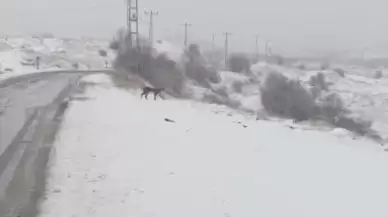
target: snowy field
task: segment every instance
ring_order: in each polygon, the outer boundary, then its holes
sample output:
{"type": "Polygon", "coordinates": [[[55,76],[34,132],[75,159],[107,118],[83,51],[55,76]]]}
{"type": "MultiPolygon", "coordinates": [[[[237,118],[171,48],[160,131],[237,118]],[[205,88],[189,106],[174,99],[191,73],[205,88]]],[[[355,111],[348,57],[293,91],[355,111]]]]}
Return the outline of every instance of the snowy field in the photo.
{"type": "Polygon", "coordinates": [[[0,37],[0,80],[14,76],[43,71],[68,70],[75,70],[75,64],[77,64],[79,69],[87,70],[104,69],[106,60],[110,65],[113,55],[108,48],[109,40],[100,40],[85,38],[74,39],[70,38],[63,38],[47,37],[43,36],[24,36],[0,37]],[[38,55],[41,59],[40,64],[40,69],[38,70],[35,65],[36,58],[38,55]],[[107,51],[107,57],[101,57],[98,50],[103,50],[107,51]]]}
{"type": "Polygon", "coordinates": [[[41,217],[67,217],[71,216],[94,217],[120,216],[155,217],[209,216],[230,217],[234,216],[297,217],[384,217],[388,216],[386,205],[388,198],[388,154],[375,144],[361,138],[355,139],[338,129],[326,132],[306,131],[297,127],[292,129],[283,123],[267,121],[255,121],[254,117],[242,115],[220,106],[173,99],[141,101],[137,90],[125,91],[114,87],[106,75],[92,75],[84,78],[84,82],[92,83],[80,97],[87,100],[72,101],[65,115],[64,123],[54,145],[49,164],[47,194],[41,205],[41,217]]]}
{"type": "MultiPolygon", "coordinates": [[[[220,83],[210,85],[212,90],[189,84],[194,101],[176,99],[141,101],[139,91],[117,89],[106,75],[87,76],[82,81],[90,84],[84,94],[75,97],[65,115],[63,126],[54,145],[49,164],[47,194],[41,205],[40,217],[97,216],[199,216],[216,216],[229,217],[236,216],[297,217],[336,216],[341,217],[388,216],[384,203],[388,198],[388,175],[385,171],[388,165],[387,147],[355,135],[347,130],[309,123],[293,124],[291,120],[284,120],[264,114],[260,99],[260,87],[267,73],[278,72],[292,79],[299,79],[304,87],[308,87],[310,77],[321,71],[330,85],[329,92],[339,94],[348,108],[356,115],[374,121],[372,126],[386,142],[388,138],[388,82],[386,70],[346,65],[336,65],[324,70],[319,70],[319,64],[312,65],[303,70],[291,65],[283,66],[261,62],[252,66],[252,74],[238,74],[227,71],[219,72],[220,83]],[[227,102],[234,110],[225,106],[197,102],[227,102]],[[340,77],[334,68],[341,68],[346,72],[345,77],[340,77]],[[374,78],[376,70],[382,70],[382,78],[374,78]],[[266,120],[256,120],[257,115],[266,120]]],[[[14,76],[44,71],[73,70],[76,63],[83,70],[103,69],[107,60],[110,64],[114,55],[108,48],[108,41],[87,38],[73,39],[23,36],[19,37],[0,38],[0,80],[14,76]],[[33,63],[37,55],[41,58],[41,68],[37,71],[33,63]],[[100,57],[99,50],[109,51],[107,57],[100,57]]],[[[183,48],[160,39],[155,45],[157,52],[165,54],[178,63],[182,60],[183,48]]]]}

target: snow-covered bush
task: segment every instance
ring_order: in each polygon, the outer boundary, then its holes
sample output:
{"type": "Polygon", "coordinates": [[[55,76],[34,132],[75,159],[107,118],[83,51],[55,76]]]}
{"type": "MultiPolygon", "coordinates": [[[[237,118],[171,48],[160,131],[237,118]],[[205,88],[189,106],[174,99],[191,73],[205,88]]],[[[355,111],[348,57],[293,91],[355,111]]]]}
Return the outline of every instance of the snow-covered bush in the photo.
{"type": "Polygon", "coordinates": [[[320,97],[317,101],[318,114],[318,118],[325,121],[330,124],[350,131],[356,133],[360,135],[367,136],[375,140],[381,140],[380,136],[373,130],[371,129],[372,125],[372,121],[368,120],[356,115],[350,111],[345,108],[343,101],[339,95],[335,93],[330,93],[320,97]]]}
{"type": "Polygon", "coordinates": [[[228,98],[229,94],[228,96],[227,88],[225,86],[221,86],[217,88],[214,88],[212,89],[214,93],[224,98],[228,98]]]}
{"type": "Polygon", "coordinates": [[[277,56],[274,56],[276,63],[276,64],[281,65],[283,65],[285,61],[284,62],[284,57],[283,57],[279,55],[275,55],[277,56]]]}
{"type": "Polygon", "coordinates": [[[118,34],[112,43],[120,46],[116,50],[116,57],[113,64],[115,69],[118,71],[126,71],[127,73],[136,74],[148,81],[153,87],[164,88],[171,94],[178,96],[182,93],[184,86],[184,75],[175,62],[163,54],[159,54],[155,52],[146,40],[140,38],[140,48],[139,50],[131,46],[127,42],[128,36],[122,35],[122,31],[119,31],[118,34]]]}
{"type": "Polygon", "coordinates": [[[318,114],[319,118],[324,120],[330,123],[334,124],[336,119],[340,116],[341,116],[347,112],[344,107],[344,104],[341,98],[338,94],[334,93],[328,93],[330,94],[325,94],[321,96],[317,99],[318,114]]]}
{"type": "Polygon", "coordinates": [[[100,56],[103,57],[107,57],[107,51],[106,51],[102,49],[101,49],[98,51],[100,56]]]}
{"type": "Polygon", "coordinates": [[[79,63],[73,63],[72,66],[74,69],[79,69],[79,63]]]}
{"type": "Polygon", "coordinates": [[[195,81],[200,85],[204,87],[210,87],[210,83],[219,83],[220,79],[217,71],[207,63],[207,61],[201,52],[199,46],[195,44],[191,44],[185,52],[184,55],[184,59],[185,73],[188,78],[193,80],[195,81]]]}
{"type": "Polygon", "coordinates": [[[314,100],[312,96],[299,82],[300,81],[291,80],[279,73],[273,72],[268,75],[261,89],[261,101],[265,109],[270,112],[284,117],[289,117],[299,121],[307,120],[313,117],[315,113],[315,104],[314,100]]]}
{"type": "Polygon", "coordinates": [[[339,127],[343,128],[361,135],[366,135],[371,134],[375,135],[371,129],[372,123],[372,121],[364,119],[360,117],[355,117],[348,114],[349,115],[342,115],[337,117],[334,124],[339,127]]]}
{"type": "Polygon", "coordinates": [[[377,70],[374,74],[374,78],[377,79],[381,79],[383,76],[383,74],[381,70],[377,70]]]}
{"type": "Polygon", "coordinates": [[[332,70],[342,77],[345,77],[345,70],[344,70],[340,68],[335,68],[332,70]]]}
{"type": "Polygon", "coordinates": [[[297,68],[300,70],[306,70],[306,68],[305,64],[301,63],[299,63],[296,65],[296,69],[297,68]]]}
{"type": "Polygon", "coordinates": [[[237,80],[233,82],[232,85],[233,91],[237,93],[241,93],[243,89],[244,83],[241,81],[237,80]]]}
{"type": "Polygon", "coordinates": [[[320,69],[322,70],[326,70],[330,68],[330,64],[328,62],[324,62],[320,65],[320,69]]]}
{"type": "Polygon", "coordinates": [[[115,39],[111,41],[109,45],[109,47],[112,51],[113,50],[117,51],[118,50],[120,45],[119,46],[119,41],[118,41],[115,39]]]}
{"type": "Polygon", "coordinates": [[[241,104],[239,101],[230,99],[224,88],[221,88],[214,91],[215,92],[210,92],[210,91],[205,94],[203,100],[206,102],[221,105],[225,105],[232,108],[237,108],[242,105],[241,104]]]}
{"type": "Polygon", "coordinates": [[[251,67],[251,63],[249,57],[243,54],[235,53],[236,54],[231,54],[229,58],[228,59],[228,65],[229,69],[233,72],[241,73],[242,72],[249,72],[251,67]]]}
{"type": "Polygon", "coordinates": [[[326,91],[328,90],[328,86],[325,80],[325,75],[321,72],[320,72],[315,75],[311,76],[309,80],[309,84],[313,87],[316,87],[320,89],[320,90],[324,90],[326,91]]]}

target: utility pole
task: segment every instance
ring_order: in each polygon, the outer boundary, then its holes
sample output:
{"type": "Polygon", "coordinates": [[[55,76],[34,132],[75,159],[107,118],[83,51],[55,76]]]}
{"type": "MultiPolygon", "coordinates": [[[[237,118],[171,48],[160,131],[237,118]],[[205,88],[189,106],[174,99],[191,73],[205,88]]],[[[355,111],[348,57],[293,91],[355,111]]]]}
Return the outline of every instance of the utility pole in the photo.
{"type": "Polygon", "coordinates": [[[224,32],[223,34],[225,37],[225,49],[224,47],[225,52],[224,56],[225,60],[225,69],[227,68],[228,56],[228,38],[230,34],[231,36],[231,33],[229,32],[224,32]]]}
{"type": "Polygon", "coordinates": [[[261,36],[257,35],[256,34],[255,39],[256,39],[255,44],[256,42],[255,47],[255,57],[256,61],[259,61],[259,37],[261,36]]]}
{"type": "Polygon", "coordinates": [[[182,24],[184,27],[184,35],[185,33],[184,40],[184,45],[186,49],[188,45],[188,27],[192,26],[192,24],[189,24],[186,20],[184,24],[182,24]]]}
{"type": "Polygon", "coordinates": [[[159,12],[154,12],[151,8],[150,11],[145,11],[145,14],[148,15],[149,15],[149,40],[152,48],[153,46],[154,39],[153,36],[154,38],[153,27],[153,18],[154,16],[158,16],[159,14],[159,12]]]}
{"type": "Polygon", "coordinates": [[[215,38],[216,34],[214,32],[212,35],[212,48],[213,52],[215,48],[215,38]]]}
{"type": "Polygon", "coordinates": [[[128,42],[131,47],[135,45],[138,50],[140,49],[139,33],[138,16],[138,0],[126,0],[127,6],[127,22],[128,38],[128,42]]]}
{"type": "Polygon", "coordinates": [[[267,58],[270,56],[271,50],[269,43],[268,39],[267,41],[266,39],[265,46],[265,54],[267,58]]]}

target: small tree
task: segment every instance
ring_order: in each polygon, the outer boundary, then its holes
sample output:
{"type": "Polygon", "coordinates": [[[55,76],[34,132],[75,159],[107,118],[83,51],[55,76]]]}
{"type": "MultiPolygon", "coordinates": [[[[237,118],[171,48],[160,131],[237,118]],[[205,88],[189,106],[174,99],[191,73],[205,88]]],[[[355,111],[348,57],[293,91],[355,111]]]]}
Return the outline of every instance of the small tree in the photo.
{"type": "Polygon", "coordinates": [[[217,83],[218,78],[218,74],[216,70],[213,69],[202,54],[198,45],[195,44],[191,44],[185,52],[185,61],[184,65],[186,74],[187,77],[195,81],[202,86],[209,87],[209,81],[215,83],[217,83]]]}
{"type": "Polygon", "coordinates": [[[295,80],[291,80],[279,73],[275,72],[268,75],[261,90],[261,101],[263,105],[266,110],[275,114],[285,117],[289,117],[293,118],[298,121],[306,120],[312,118],[315,114],[315,102],[313,96],[301,85],[299,81],[295,80]]]}
{"type": "Polygon", "coordinates": [[[98,51],[100,56],[105,57],[107,57],[107,51],[101,49],[101,50],[98,51]]]}
{"type": "Polygon", "coordinates": [[[119,41],[115,40],[112,40],[109,45],[109,48],[116,51],[119,49],[120,45],[119,41]]]}
{"type": "Polygon", "coordinates": [[[317,87],[321,90],[327,91],[328,90],[328,86],[325,80],[325,75],[321,72],[317,73],[317,74],[310,77],[309,84],[313,87],[317,87]]]}
{"type": "Polygon", "coordinates": [[[340,68],[336,68],[332,70],[342,77],[345,77],[345,70],[344,70],[340,68]]]}
{"type": "Polygon", "coordinates": [[[330,68],[330,64],[328,62],[324,62],[320,65],[320,69],[322,70],[326,70],[330,68]]]}
{"type": "Polygon", "coordinates": [[[381,79],[383,77],[383,73],[382,70],[377,70],[374,74],[374,78],[377,79],[381,79]]]}
{"type": "Polygon", "coordinates": [[[242,72],[249,72],[251,67],[251,63],[249,58],[246,55],[242,54],[233,54],[229,57],[228,61],[228,65],[229,69],[233,72],[241,73],[242,72]]]}

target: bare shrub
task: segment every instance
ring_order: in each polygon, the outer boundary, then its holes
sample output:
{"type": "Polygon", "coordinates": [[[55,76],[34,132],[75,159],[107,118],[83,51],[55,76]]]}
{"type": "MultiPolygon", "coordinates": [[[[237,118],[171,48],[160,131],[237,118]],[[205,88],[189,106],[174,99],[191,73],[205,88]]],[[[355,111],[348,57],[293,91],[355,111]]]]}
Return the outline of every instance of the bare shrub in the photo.
{"type": "Polygon", "coordinates": [[[322,90],[328,91],[328,86],[325,80],[325,75],[321,72],[320,72],[315,75],[311,76],[309,80],[309,84],[313,87],[316,87],[322,90]]]}
{"type": "Polygon", "coordinates": [[[215,104],[228,106],[228,107],[236,109],[240,107],[241,105],[241,103],[239,101],[230,99],[225,91],[224,93],[222,88],[213,92],[209,92],[204,95],[204,99],[202,99],[206,102],[215,104]]]}
{"type": "Polygon", "coordinates": [[[73,63],[72,66],[74,69],[79,69],[79,63],[73,63]]]}
{"type": "Polygon", "coordinates": [[[355,115],[345,108],[344,104],[341,98],[337,93],[331,93],[321,97],[318,103],[318,114],[319,118],[335,126],[348,130],[357,134],[369,137],[376,141],[380,141],[381,139],[380,135],[371,128],[373,121],[365,119],[355,115]]]}
{"type": "Polygon", "coordinates": [[[243,88],[244,84],[242,81],[237,81],[239,80],[235,81],[232,83],[232,87],[234,91],[234,92],[238,93],[242,93],[243,88]]]}
{"type": "Polygon", "coordinates": [[[374,78],[377,79],[381,79],[383,77],[383,73],[382,70],[377,70],[374,74],[374,78]]]}
{"type": "Polygon", "coordinates": [[[116,51],[118,50],[120,46],[119,41],[118,41],[115,39],[111,41],[109,45],[109,48],[116,51]]]}
{"type": "Polygon", "coordinates": [[[238,73],[245,72],[250,72],[251,64],[249,57],[243,54],[235,53],[236,54],[231,54],[228,60],[228,65],[230,71],[238,73]]]}
{"type": "Polygon", "coordinates": [[[330,68],[330,64],[328,62],[324,62],[320,65],[320,69],[322,70],[326,70],[330,68]]]}
{"type": "Polygon", "coordinates": [[[209,64],[208,64],[206,60],[202,54],[198,45],[196,44],[191,44],[185,52],[185,72],[187,77],[197,82],[201,86],[209,88],[210,86],[209,82],[214,83],[218,83],[220,82],[220,78],[217,71],[209,64]]]}
{"type": "Polygon", "coordinates": [[[275,58],[276,64],[281,65],[283,65],[285,61],[284,62],[284,57],[280,56],[281,55],[276,55],[275,58]]]}
{"type": "Polygon", "coordinates": [[[330,93],[322,96],[317,100],[317,105],[319,110],[319,114],[320,118],[332,124],[335,124],[335,120],[340,116],[341,116],[347,112],[348,111],[344,108],[344,104],[341,98],[338,94],[334,93],[330,93]]]}
{"type": "Polygon", "coordinates": [[[336,119],[334,124],[339,127],[343,128],[361,135],[365,135],[368,136],[368,134],[373,135],[377,135],[371,130],[372,122],[372,121],[359,118],[352,117],[349,115],[342,115],[344,116],[340,116],[336,119]]]}
{"type": "Polygon", "coordinates": [[[213,70],[212,68],[213,74],[212,72],[209,78],[209,81],[215,84],[216,84],[220,83],[222,79],[221,78],[221,77],[217,71],[213,68],[213,70]]]}
{"type": "Polygon", "coordinates": [[[212,92],[208,93],[207,92],[204,96],[204,101],[209,103],[218,104],[225,104],[226,100],[221,96],[212,92]]]}
{"type": "Polygon", "coordinates": [[[103,57],[107,57],[107,51],[106,51],[102,49],[101,49],[98,51],[100,56],[103,57]]]}
{"type": "Polygon", "coordinates": [[[227,89],[225,86],[221,86],[217,88],[213,88],[212,91],[218,95],[225,98],[228,98],[228,94],[227,89]]]}
{"type": "Polygon", "coordinates": [[[261,90],[261,100],[263,105],[266,110],[272,113],[285,117],[289,117],[294,119],[300,121],[306,120],[314,116],[315,110],[315,104],[314,100],[312,96],[299,82],[294,80],[290,80],[282,74],[278,73],[270,73],[267,77],[261,90]]]}
{"type": "Polygon", "coordinates": [[[322,89],[318,87],[314,86],[311,86],[309,90],[309,91],[313,97],[315,101],[321,94],[322,92],[322,89]]]}
{"type": "Polygon", "coordinates": [[[345,70],[344,70],[340,68],[335,68],[332,70],[342,77],[345,77],[345,70]]]}
{"type": "Polygon", "coordinates": [[[298,63],[296,67],[300,70],[306,70],[306,68],[305,64],[301,63],[298,63]]]}
{"type": "Polygon", "coordinates": [[[299,121],[310,119],[320,119],[334,126],[346,129],[352,132],[371,138],[376,141],[381,141],[381,137],[372,128],[372,121],[361,118],[356,116],[346,109],[342,99],[337,93],[330,93],[322,95],[318,92],[315,101],[313,97],[298,81],[290,80],[284,76],[278,73],[270,73],[264,83],[264,85],[261,89],[261,100],[264,107],[267,111],[284,117],[289,117],[299,121]]]}
{"type": "Polygon", "coordinates": [[[165,54],[157,54],[145,39],[140,39],[140,49],[133,48],[128,41],[128,36],[119,31],[116,37],[112,42],[119,45],[118,49],[116,49],[116,57],[113,65],[116,70],[123,70],[131,74],[136,74],[143,78],[153,86],[156,87],[165,88],[168,93],[176,96],[180,96],[183,90],[185,81],[183,73],[174,61],[169,59],[165,54]]]}

